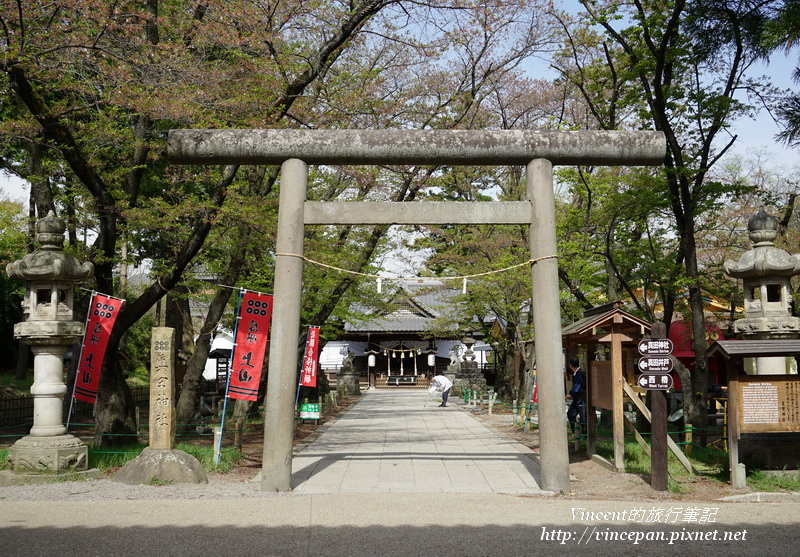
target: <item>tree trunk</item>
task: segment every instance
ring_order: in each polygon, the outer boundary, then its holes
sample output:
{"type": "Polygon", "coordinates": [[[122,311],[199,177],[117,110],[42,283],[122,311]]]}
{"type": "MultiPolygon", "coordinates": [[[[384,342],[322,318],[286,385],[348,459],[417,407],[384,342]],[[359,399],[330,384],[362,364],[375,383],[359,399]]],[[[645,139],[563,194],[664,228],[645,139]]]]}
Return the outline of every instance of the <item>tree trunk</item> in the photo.
{"type": "Polygon", "coordinates": [[[45,217],[49,211],[55,210],[52,192],[48,176],[46,175],[42,165],[43,147],[40,143],[30,141],[28,150],[30,158],[31,184],[31,196],[35,199],[37,216],[41,218],[45,217]]]}
{"type": "Polygon", "coordinates": [[[515,383],[515,375],[519,377],[516,365],[516,359],[514,353],[516,346],[516,324],[508,322],[504,330],[503,351],[495,351],[496,358],[495,365],[496,372],[495,389],[500,399],[508,401],[518,399],[519,385],[515,383]]]}
{"type": "Polygon", "coordinates": [[[213,339],[212,335],[216,329],[233,292],[231,289],[223,288],[218,290],[209,307],[207,317],[200,330],[199,335],[194,347],[194,351],[189,359],[177,403],[177,420],[182,428],[188,428],[195,414],[195,409],[203,380],[202,376],[213,339]]]}
{"type": "Polygon", "coordinates": [[[103,371],[101,375],[94,412],[96,426],[95,443],[100,446],[108,447],[128,445],[137,441],[135,409],[131,392],[119,368],[117,353],[115,349],[112,356],[107,351],[103,371]],[[117,371],[113,373],[107,372],[110,367],[117,371]]]}
{"type": "Polygon", "coordinates": [[[166,313],[166,327],[174,328],[176,335],[176,345],[175,377],[176,385],[179,389],[185,377],[187,361],[195,351],[194,330],[188,296],[188,288],[182,284],[177,287],[167,296],[166,313]]]}
{"type": "Polygon", "coordinates": [[[695,354],[694,368],[691,375],[692,381],[691,386],[692,390],[690,403],[686,408],[688,420],[693,426],[698,444],[702,447],[706,446],[708,423],[708,403],[707,399],[708,387],[708,368],[707,345],[704,316],[702,309],[703,305],[699,287],[693,285],[690,289],[690,302],[692,310],[693,347],[695,354]]]}
{"type": "Polygon", "coordinates": [[[708,404],[707,400],[708,386],[708,370],[707,343],[705,326],[704,307],[697,263],[693,215],[687,211],[687,225],[683,241],[685,261],[687,275],[692,281],[689,287],[689,298],[692,328],[692,343],[695,356],[694,367],[691,374],[691,392],[689,397],[684,397],[684,404],[687,423],[691,423],[695,430],[695,436],[700,446],[706,446],[708,419],[708,404]]]}
{"type": "Polygon", "coordinates": [[[606,292],[607,300],[612,302],[620,299],[619,291],[620,287],[619,281],[616,270],[609,257],[607,255],[604,262],[607,280],[606,285],[606,292]]]}
{"type": "MultiPolygon", "coordinates": [[[[217,328],[233,293],[230,288],[219,288],[209,306],[205,321],[201,327],[194,349],[188,362],[177,404],[176,415],[179,424],[190,424],[195,414],[195,409],[203,380],[202,376],[213,339],[213,333],[217,328]]],[[[245,229],[240,229],[235,243],[237,247],[231,258],[228,268],[221,279],[223,283],[232,285],[237,283],[246,259],[249,231],[245,229]]]]}
{"type": "Polygon", "coordinates": [[[232,415],[232,419],[234,422],[238,419],[246,419],[249,415],[252,409],[256,402],[252,401],[243,400],[237,399],[234,405],[234,410],[232,415]]]}

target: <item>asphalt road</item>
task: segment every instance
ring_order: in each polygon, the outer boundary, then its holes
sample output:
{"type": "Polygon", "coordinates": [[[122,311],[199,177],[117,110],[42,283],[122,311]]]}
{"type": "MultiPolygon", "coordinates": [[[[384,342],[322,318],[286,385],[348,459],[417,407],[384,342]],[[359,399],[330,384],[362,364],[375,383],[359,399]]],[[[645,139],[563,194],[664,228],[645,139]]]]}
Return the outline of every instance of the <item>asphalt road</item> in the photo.
{"type": "Polygon", "coordinates": [[[495,556],[574,554],[599,555],[698,555],[707,556],[798,555],[797,503],[682,503],[650,501],[612,502],[586,501],[490,494],[333,494],[318,495],[278,494],[258,498],[82,501],[0,501],[0,541],[4,556],[96,555],[153,556],[257,555],[262,556],[495,556]]]}

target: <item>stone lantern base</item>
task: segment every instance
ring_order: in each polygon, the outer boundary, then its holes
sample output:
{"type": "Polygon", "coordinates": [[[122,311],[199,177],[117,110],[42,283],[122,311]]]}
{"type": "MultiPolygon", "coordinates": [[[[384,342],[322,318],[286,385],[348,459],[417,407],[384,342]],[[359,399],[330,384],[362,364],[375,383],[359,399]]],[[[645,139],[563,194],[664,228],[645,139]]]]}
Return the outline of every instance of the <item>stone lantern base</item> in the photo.
{"type": "Polygon", "coordinates": [[[0,485],[14,485],[28,483],[43,483],[56,480],[100,477],[100,472],[96,469],[88,470],[88,449],[81,440],[69,434],[53,436],[28,436],[19,440],[9,448],[7,458],[9,469],[0,473],[0,485]]]}
{"type": "Polygon", "coordinates": [[[477,362],[473,361],[465,361],[461,363],[459,371],[455,375],[453,380],[454,386],[454,394],[460,395],[465,389],[482,391],[487,389],[486,380],[479,370],[477,362]]]}
{"type": "Polygon", "coordinates": [[[353,369],[349,370],[341,368],[337,374],[337,390],[347,395],[361,395],[360,385],[359,380],[360,376],[359,372],[353,369]]]}

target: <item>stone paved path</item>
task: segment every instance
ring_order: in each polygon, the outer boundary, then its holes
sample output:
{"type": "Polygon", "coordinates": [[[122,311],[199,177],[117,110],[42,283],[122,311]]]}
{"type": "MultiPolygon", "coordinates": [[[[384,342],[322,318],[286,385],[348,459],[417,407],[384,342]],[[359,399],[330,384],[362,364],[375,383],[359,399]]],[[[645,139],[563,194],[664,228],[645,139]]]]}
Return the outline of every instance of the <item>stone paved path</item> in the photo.
{"type": "Polygon", "coordinates": [[[294,455],[293,462],[292,487],[294,493],[404,493],[427,492],[521,494],[540,494],[538,456],[529,449],[482,423],[458,407],[458,401],[452,399],[446,408],[438,407],[439,401],[425,391],[397,390],[372,390],[366,392],[360,401],[333,423],[326,424],[321,434],[294,455]]]}

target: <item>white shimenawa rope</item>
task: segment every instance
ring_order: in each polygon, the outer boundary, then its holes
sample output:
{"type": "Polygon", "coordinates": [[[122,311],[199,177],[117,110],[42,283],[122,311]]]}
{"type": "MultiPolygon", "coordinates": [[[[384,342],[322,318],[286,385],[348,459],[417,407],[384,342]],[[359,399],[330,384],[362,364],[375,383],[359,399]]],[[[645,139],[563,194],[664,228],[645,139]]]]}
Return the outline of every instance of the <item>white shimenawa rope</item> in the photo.
{"type": "Polygon", "coordinates": [[[296,257],[315,265],[340,272],[372,279],[376,280],[378,293],[382,292],[382,283],[384,280],[391,281],[404,281],[408,282],[417,281],[435,281],[458,280],[462,281],[462,292],[466,294],[467,280],[508,271],[527,265],[532,265],[547,259],[558,259],[557,255],[544,256],[539,258],[531,259],[522,263],[508,267],[484,272],[466,275],[450,277],[387,277],[354,271],[319,262],[300,254],[282,253],[276,253],[276,256],[296,257]]]}

